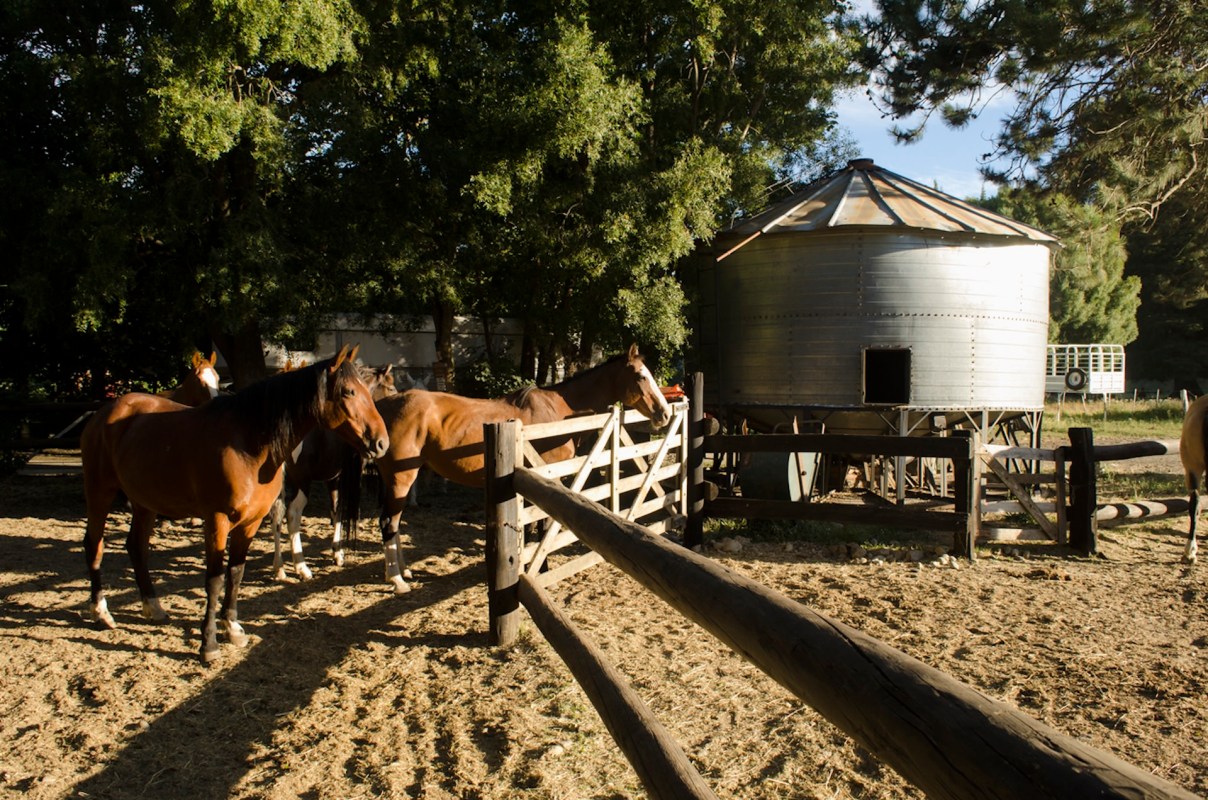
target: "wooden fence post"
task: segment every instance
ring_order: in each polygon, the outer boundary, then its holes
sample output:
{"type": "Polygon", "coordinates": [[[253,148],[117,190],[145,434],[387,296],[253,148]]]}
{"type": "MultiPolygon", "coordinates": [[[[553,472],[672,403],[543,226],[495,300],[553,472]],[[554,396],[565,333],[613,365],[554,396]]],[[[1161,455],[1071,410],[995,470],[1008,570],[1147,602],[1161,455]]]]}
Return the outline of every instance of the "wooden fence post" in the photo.
{"type": "Polygon", "coordinates": [[[522,533],[518,520],[518,500],[513,484],[516,463],[519,423],[514,420],[484,425],[485,449],[486,562],[488,573],[488,607],[490,634],[494,643],[503,646],[511,645],[518,638],[520,616],[518,590],[521,554],[522,533]]]}
{"type": "Polygon", "coordinates": [[[979,444],[975,431],[960,429],[952,432],[952,438],[965,439],[968,445],[967,456],[959,460],[954,460],[954,507],[957,512],[965,514],[965,523],[962,530],[956,532],[954,539],[954,552],[971,560],[975,558],[975,540],[980,531],[980,460],[978,452],[979,444]]]}
{"type": "Polygon", "coordinates": [[[687,468],[689,472],[688,479],[688,511],[685,529],[685,546],[691,549],[703,545],[704,498],[704,376],[702,372],[694,372],[689,382],[689,420],[685,434],[689,439],[687,468]]]}
{"type": "Polygon", "coordinates": [[[1097,464],[1095,460],[1092,428],[1070,428],[1070,467],[1069,471],[1070,525],[1069,540],[1070,546],[1088,556],[1097,553],[1097,521],[1096,517],[1097,495],[1097,464]]]}

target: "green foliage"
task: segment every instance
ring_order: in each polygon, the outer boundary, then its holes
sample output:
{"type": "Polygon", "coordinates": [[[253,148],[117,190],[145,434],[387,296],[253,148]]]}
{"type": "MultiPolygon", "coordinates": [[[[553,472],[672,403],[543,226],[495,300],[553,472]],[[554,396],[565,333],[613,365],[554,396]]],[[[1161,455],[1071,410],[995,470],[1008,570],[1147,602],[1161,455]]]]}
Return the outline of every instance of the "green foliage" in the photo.
{"type": "Polygon", "coordinates": [[[501,397],[531,384],[531,381],[520,375],[514,364],[509,359],[496,359],[484,358],[458,368],[457,374],[457,393],[469,397],[492,398],[501,397]]]}
{"type": "Polygon", "coordinates": [[[878,0],[879,18],[867,20],[870,42],[864,62],[876,70],[883,101],[896,119],[922,112],[920,124],[900,132],[904,139],[914,138],[934,111],[958,127],[977,114],[989,97],[1008,89],[1017,99],[994,143],[995,151],[1009,157],[1002,177],[1023,177],[1034,167],[1049,185],[1081,199],[1093,198],[1123,217],[1138,214],[1150,217],[1161,203],[1179,192],[1202,196],[1204,181],[1185,180],[1208,155],[1204,132],[1208,125],[1208,74],[1201,68],[1208,37],[1199,0],[1105,0],[1091,4],[1078,0],[1035,3],[1018,0],[935,2],[929,0],[878,0]]]}
{"type": "Polygon", "coordinates": [[[0,96],[7,113],[0,139],[0,239],[7,256],[1,269],[0,350],[14,386],[101,393],[109,382],[175,377],[180,356],[215,342],[242,383],[263,368],[260,339],[304,339],[331,312],[515,315],[526,323],[526,349],[548,367],[557,357],[580,363],[598,347],[613,352],[636,338],[654,352],[672,357],[684,342],[683,298],[673,280],[673,265],[735,208],[753,207],[765,187],[792,171],[807,172],[827,150],[834,92],[859,83],[857,34],[838,20],[843,3],[636,2],[375,4],[353,0],[224,0],[213,3],[58,6],[7,3],[0,11],[7,55],[0,62],[0,96]],[[19,352],[36,343],[41,358],[18,360],[19,352]]]}

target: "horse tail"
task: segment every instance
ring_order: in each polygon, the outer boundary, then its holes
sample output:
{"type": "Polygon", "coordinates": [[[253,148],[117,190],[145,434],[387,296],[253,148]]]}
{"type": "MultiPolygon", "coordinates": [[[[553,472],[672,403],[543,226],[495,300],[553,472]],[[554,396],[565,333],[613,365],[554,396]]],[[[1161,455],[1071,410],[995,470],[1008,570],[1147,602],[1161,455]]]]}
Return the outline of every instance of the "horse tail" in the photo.
{"type": "Polygon", "coordinates": [[[350,547],[354,546],[360,517],[362,476],[365,468],[365,458],[352,447],[345,447],[341,462],[338,490],[339,517],[350,547]]]}

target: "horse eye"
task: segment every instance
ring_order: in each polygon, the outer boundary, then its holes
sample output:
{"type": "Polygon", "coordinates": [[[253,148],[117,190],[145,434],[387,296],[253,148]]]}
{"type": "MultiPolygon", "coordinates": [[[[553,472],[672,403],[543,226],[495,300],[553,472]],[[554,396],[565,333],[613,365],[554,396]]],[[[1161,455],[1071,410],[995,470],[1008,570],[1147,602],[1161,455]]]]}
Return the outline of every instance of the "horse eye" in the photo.
{"type": "Polygon", "coordinates": [[[356,392],[354,388],[350,387],[343,387],[340,393],[342,398],[350,398],[355,396],[356,392]]]}

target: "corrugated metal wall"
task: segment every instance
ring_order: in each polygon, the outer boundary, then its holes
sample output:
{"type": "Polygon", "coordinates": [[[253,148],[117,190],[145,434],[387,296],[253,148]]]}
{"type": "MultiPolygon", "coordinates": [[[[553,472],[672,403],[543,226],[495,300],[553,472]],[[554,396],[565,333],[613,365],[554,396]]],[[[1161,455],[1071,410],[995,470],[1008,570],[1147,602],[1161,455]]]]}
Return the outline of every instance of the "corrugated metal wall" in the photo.
{"type": "MultiPolygon", "coordinates": [[[[1049,248],[1022,238],[850,228],[835,232],[769,234],[753,240],[720,262],[702,258],[697,319],[698,351],[710,403],[726,405],[761,404],[858,408],[863,406],[862,354],[866,348],[886,347],[910,349],[909,409],[998,409],[1031,410],[1043,408],[1045,348],[1048,326],[1049,248]]],[[[726,252],[726,242],[720,240],[714,252],[726,252]]]]}

